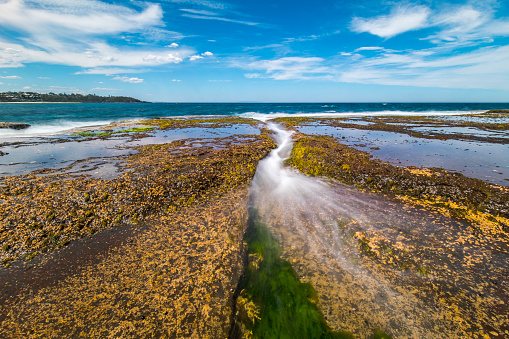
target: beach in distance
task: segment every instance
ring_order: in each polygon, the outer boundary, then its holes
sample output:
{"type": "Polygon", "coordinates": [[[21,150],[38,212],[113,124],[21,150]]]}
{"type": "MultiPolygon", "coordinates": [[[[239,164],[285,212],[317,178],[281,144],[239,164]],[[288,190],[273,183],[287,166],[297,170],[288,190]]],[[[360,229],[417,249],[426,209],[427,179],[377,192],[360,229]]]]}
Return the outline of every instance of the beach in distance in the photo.
{"type": "Polygon", "coordinates": [[[0,182],[0,338],[220,338],[509,338],[509,126],[509,103],[58,103],[48,102],[43,105],[31,103],[0,103],[0,182]]]}

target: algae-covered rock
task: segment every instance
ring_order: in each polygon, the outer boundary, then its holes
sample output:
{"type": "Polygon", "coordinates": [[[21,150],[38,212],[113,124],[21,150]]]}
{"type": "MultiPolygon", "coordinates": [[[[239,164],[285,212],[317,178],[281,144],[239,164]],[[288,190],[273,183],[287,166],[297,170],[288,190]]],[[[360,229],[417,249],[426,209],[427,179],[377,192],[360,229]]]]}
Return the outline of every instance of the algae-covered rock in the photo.
{"type": "Polygon", "coordinates": [[[18,130],[26,129],[30,127],[30,124],[22,123],[16,123],[0,122],[0,128],[6,128],[18,130]]]}

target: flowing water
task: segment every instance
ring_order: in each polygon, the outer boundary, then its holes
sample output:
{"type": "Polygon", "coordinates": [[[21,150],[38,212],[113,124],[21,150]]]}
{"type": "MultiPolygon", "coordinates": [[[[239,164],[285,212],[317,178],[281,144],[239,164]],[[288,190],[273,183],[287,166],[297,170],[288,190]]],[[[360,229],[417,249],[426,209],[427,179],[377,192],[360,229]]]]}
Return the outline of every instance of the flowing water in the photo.
{"type": "MultiPolygon", "coordinates": [[[[499,315],[493,314],[474,320],[481,312],[489,312],[490,297],[474,306],[468,306],[477,296],[476,285],[483,280],[488,268],[479,262],[469,269],[464,263],[467,257],[483,255],[481,248],[466,252],[461,248],[451,255],[450,246],[467,231],[463,224],[349,188],[339,184],[303,175],[283,165],[292,149],[292,133],[270,122],[267,126],[274,131],[278,146],[267,158],[260,162],[252,184],[252,208],[256,210],[258,221],[267,225],[282,246],[282,257],[291,263],[301,280],[312,284],[319,296],[320,308],[333,330],[348,330],[360,338],[371,337],[374,329],[378,328],[397,338],[458,338],[472,331],[479,331],[499,315]],[[388,253],[405,253],[407,265],[404,269],[395,269],[393,265],[385,265],[361,253],[374,239],[385,245],[388,253]],[[448,293],[454,293],[462,310],[456,313],[437,301],[448,293]],[[453,282],[459,278],[463,282],[461,286],[453,282]],[[450,277],[445,275],[458,270],[450,277]],[[434,267],[431,273],[427,267],[434,267]]],[[[489,271],[490,276],[503,279],[503,258],[499,258],[501,267],[489,271]]]]}

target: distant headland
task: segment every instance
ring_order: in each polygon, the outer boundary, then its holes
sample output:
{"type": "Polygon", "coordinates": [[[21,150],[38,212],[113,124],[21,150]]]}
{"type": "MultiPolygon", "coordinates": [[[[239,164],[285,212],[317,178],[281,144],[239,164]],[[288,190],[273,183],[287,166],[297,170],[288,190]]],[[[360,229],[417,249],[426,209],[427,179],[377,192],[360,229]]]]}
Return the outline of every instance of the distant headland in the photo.
{"type": "Polygon", "coordinates": [[[0,92],[0,102],[7,103],[26,103],[30,102],[41,103],[62,103],[66,102],[77,103],[143,103],[143,101],[131,97],[121,96],[100,96],[93,94],[89,94],[85,95],[72,93],[71,94],[61,93],[56,93],[18,92],[0,92]]]}

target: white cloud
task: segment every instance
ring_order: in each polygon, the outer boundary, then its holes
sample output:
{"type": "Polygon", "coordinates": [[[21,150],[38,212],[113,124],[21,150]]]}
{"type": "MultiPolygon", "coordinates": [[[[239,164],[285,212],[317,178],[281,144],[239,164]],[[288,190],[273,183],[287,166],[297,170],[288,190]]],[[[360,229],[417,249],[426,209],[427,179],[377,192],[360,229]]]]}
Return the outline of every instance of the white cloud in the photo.
{"type": "Polygon", "coordinates": [[[162,55],[155,55],[151,54],[144,57],[143,56],[143,61],[152,64],[159,64],[174,63],[178,63],[182,62],[182,58],[177,54],[169,53],[170,54],[162,55]]]}
{"type": "Polygon", "coordinates": [[[213,53],[208,51],[201,53],[201,55],[193,55],[189,57],[190,62],[191,61],[195,61],[201,59],[202,59],[207,56],[213,56],[213,53]]]}
{"type": "Polygon", "coordinates": [[[23,90],[28,90],[32,88],[29,86],[25,86],[24,85],[23,90]]]}
{"type": "Polygon", "coordinates": [[[487,4],[475,6],[473,1],[470,5],[444,5],[441,9],[433,10],[425,6],[402,6],[394,7],[390,14],[369,18],[353,18],[350,27],[352,31],[359,33],[366,32],[384,38],[390,38],[405,32],[427,28],[437,28],[438,32],[421,39],[437,44],[447,44],[451,47],[458,47],[471,45],[478,42],[493,42],[493,38],[503,36],[509,36],[509,20],[501,19],[494,19],[494,10],[487,4]]]}
{"type": "Polygon", "coordinates": [[[431,49],[425,53],[404,52],[396,53],[388,53],[382,56],[364,59],[351,64],[336,64],[334,69],[338,77],[338,81],[371,84],[396,85],[424,87],[500,89],[509,90],[507,79],[509,75],[509,46],[500,46],[498,47],[488,47],[457,55],[437,55],[438,48],[431,49]]]}
{"type": "Polygon", "coordinates": [[[49,77],[38,77],[36,78],[45,80],[52,79],[49,77]]]}
{"type": "Polygon", "coordinates": [[[106,66],[110,67],[149,66],[179,62],[194,52],[188,49],[179,49],[169,54],[163,49],[141,47],[137,45],[121,48],[107,42],[108,39],[121,38],[120,34],[124,33],[145,35],[149,32],[156,32],[160,35],[173,35],[161,28],[164,24],[161,6],[157,4],[146,4],[142,10],[137,11],[122,5],[116,5],[96,0],[69,0],[65,1],[49,0],[0,0],[0,28],[16,34],[3,34],[0,38],[0,67],[19,67],[26,63],[38,62],[94,68],[106,66]]]}
{"type": "Polygon", "coordinates": [[[384,15],[373,18],[367,19],[355,17],[352,21],[351,26],[351,30],[358,33],[366,32],[385,38],[390,38],[399,34],[406,32],[423,28],[428,25],[428,18],[431,12],[429,8],[424,6],[398,6],[388,15],[384,15]]]}
{"type": "Polygon", "coordinates": [[[165,47],[175,48],[179,46],[177,43],[174,42],[169,45],[165,47]]]}
{"type": "Polygon", "coordinates": [[[201,10],[187,9],[180,9],[180,11],[181,11],[194,14],[210,16],[217,16],[218,14],[218,13],[205,10],[201,10]]]}
{"type": "Polygon", "coordinates": [[[181,80],[179,79],[173,79],[172,82],[181,82],[181,80]]]}
{"type": "Polygon", "coordinates": [[[214,12],[203,10],[185,9],[181,9],[181,11],[186,12],[181,16],[195,19],[212,20],[221,21],[240,24],[246,25],[253,26],[259,25],[259,23],[249,21],[232,19],[223,17],[219,14],[214,12]]]}
{"type": "Polygon", "coordinates": [[[363,51],[371,51],[382,50],[386,50],[382,47],[374,46],[370,47],[361,47],[354,50],[354,52],[363,51]]]}
{"type": "Polygon", "coordinates": [[[134,83],[141,83],[145,80],[136,77],[118,76],[117,76],[112,79],[114,80],[118,80],[123,82],[134,83]]]}
{"type": "Polygon", "coordinates": [[[270,78],[278,80],[286,80],[297,79],[301,80],[306,79],[331,79],[328,68],[323,65],[324,59],[316,57],[285,57],[280,59],[268,60],[262,60],[246,63],[234,63],[233,66],[255,71],[260,70],[266,72],[263,74],[257,72],[244,74],[248,78],[270,78]]]}
{"type": "Polygon", "coordinates": [[[79,36],[100,34],[99,35],[138,31],[150,26],[162,26],[162,11],[160,5],[150,4],[142,12],[137,12],[126,7],[107,3],[95,0],[46,1],[42,0],[32,2],[16,0],[7,0],[0,4],[0,18],[3,26],[14,28],[19,31],[28,32],[34,39],[58,35],[69,38],[76,34],[79,36]]]}
{"type": "Polygon", "coordinates": [[[0,78],[7,79],[21,79],[21,77],[17,76],[0,76],[0,78]]]}
{"type": "Polygon", "coordinates": [[[177,3],[190,4],[202,6],[207,7],[214,9],[224,9],[226,8],[225,4],[224,4],[220,2],[203,0],[165,0],[166,2],[177,3]]]}
{"type": "Polygon", "coordinates": [[[82,71],[77,72],[74,74],[95,74],[112,75],[121,74],[140,73],[144,71],[143,69],[126,68],[116,67],[95,67],[97,68],[86,69],[82,71]]]}
{"type": "Polygon", "coordinates": [[[442,12],[436,13],[435,18],[431,24],[442,29],[437,33],[426,37],[425,40],[429,40],[433,43],[438,44],[448,44],[452,46],[460,46],[486,42],[491,43],[495,37],[505,36],[509,36],[509,21],[505,20],[498,20],[493,18],[493,11],[490,9],[481,9],[475,8],[469,5],[454,7],[442,12]]]}

